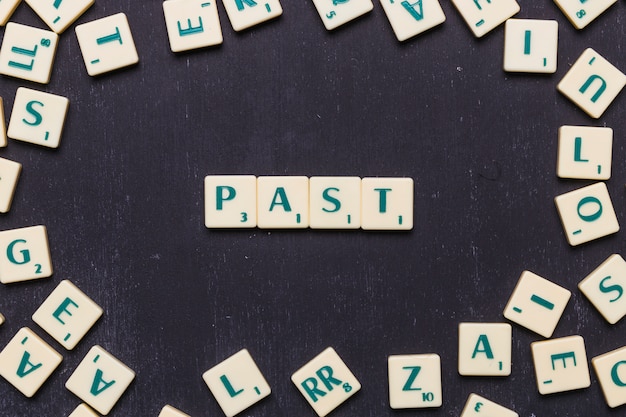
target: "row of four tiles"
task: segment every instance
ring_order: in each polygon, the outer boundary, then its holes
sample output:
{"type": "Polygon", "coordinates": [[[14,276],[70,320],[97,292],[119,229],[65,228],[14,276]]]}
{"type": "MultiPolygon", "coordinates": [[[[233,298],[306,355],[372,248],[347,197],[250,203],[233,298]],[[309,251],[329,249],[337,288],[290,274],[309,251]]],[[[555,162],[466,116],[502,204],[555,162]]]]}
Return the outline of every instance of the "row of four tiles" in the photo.
{"type": "Polygon", "coordinates": [[[414,181],[410,178],[310,177],[296,176],[211,175],[206,177],[204,182],[205,198],[205,224],[207,228],[247,228],[280,229],[284,228],[345,229],[386,230],[411,230],[413,226],[414,181]]]}

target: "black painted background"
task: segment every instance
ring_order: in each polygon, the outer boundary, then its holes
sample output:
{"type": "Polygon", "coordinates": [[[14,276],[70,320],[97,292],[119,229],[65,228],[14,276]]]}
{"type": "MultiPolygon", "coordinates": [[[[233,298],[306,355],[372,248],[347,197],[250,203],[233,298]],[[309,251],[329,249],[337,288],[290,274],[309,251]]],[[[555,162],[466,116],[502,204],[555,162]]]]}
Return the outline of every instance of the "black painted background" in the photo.
{"type": "MultiPolygon", "coordinates": [[[[196,417],[224,415],[200,377],[204,371],[243,348],[249,349],[273,389],[272,395],[243,413],[242,417],[315,416],[290,379],[291,374],[328,346],[333,346],[362,383],[363,390],[332,413],[337,417],[459,416],[469,392],[476,392],[515,410],[522,416],[618,416],[625,412],[606,407],[594,372],[589,389],[543,397],[537,392],[529,344],[542,338],[514,324],[513,372],[509,378],[460,377],[457,372],[457,325],[463,321],[504,321],[502,311],[522,270],[528,269],[574,292],[554,336],[580,334],[586,339],[588,358],[625,345],[625,322],[610,326],[576,288],[577,283],[612,253],[624,253],[624,232],[573,249],[567,244],[553,201],[554,196],[589,183],[556,178],[557,129],[564,124],[608,126],[615,130],[613,176],[607,183],[620,221],[626,219],[624,146],[626,99],[623,92],[600,120],[593,120],[556,91],[556,84],[586,47],[592,47],[623,71],[626,6],[621,1],[583,31],[576,31],[551,0],[519,0],[522,10],[516,17],[554,19],[559,22],[558,71],[554,75],[508,74],[502,70],[503,26],[477,40],[448,0],[441,0],[447,19],[442,26],[404,43],[397,42],[378,0],[372,13],[329,34],[310,0],[283,0],[283,17],[239,34],[233,32],[221,3],[219,9],[225,41],[220,47],[177,55],[170,52],[160,1],[99,0],[78,22],[82,23],[123,11],[127,14],[141,61],[137,66],[93,79],[87,75],[72,26],[61,36],[51,82],[44,86],[2,76],[0,85],[8,121],[17,87],[28,86],[69,97],[70,108],[59,150],[12,141],[0,155],[24,164],[11,212],[0,218],[0,230],[43,224],[47,226],[55,273],[50,279],[0,286],[0,310],[8,320],[0,329],[0,346],[4,346],[21,326],[29,326],[63,354],[64,362],[31,400],[0,380],[0,416],[67,416],[80,402],[63,385],[90,347],[98,343],[137,372],[136,379],[110,416],[156,416],[166,402],[196,417]],[[203,221],[203,178],[209,174],[407,176],[415,179],[415,228],[412,232],[207,230],[203,221]],[[75,350],[67,353],[29,318],[60,280],[70,279],[105,309],[105,314],[75,350]],[[436,352],[442,357],[444,404],[442,408],[398,411],[388,408],[387,355],[436,352]]],[[[11,20],[46,28],[24,3],[11,20]]]]}

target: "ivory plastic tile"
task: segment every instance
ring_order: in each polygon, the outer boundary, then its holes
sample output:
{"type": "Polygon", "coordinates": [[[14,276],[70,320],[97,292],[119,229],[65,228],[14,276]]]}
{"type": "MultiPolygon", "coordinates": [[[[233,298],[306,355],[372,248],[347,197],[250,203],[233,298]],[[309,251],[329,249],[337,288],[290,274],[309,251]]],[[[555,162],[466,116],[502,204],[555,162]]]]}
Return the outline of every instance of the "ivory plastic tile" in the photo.
{"type": "Polygon", "coordinates": [[[373,9],[373,4],[371,0],[312,0],[322,20],[324,25],[327,30],[332,30],[353,20],[369,12],[373,9]]]}
{"type": "Polygon", "coordinates": [[[626,404],[626,346],[598,356],[592,359],[592,364],[603,392],[606,401],[610,408],[614,408],[626,404]]]}
{"type": "Polygon", "coordinates": [[[558,22],[553,20],[519,19],[508,19],[505,24],[504,70],[510,72],[549,73],[556,73],[557,65],[558,33],[558,22]]]}
{"type": "Polygon", "coordinates": [[[529,271],[523,271],[513,292],[504,310],[504,317],[547,338],[551,337],[571,295],[571,292],[529,271]]]}
{"type": "Polygon", "coordinates": [[[291,378],[292,381],[314,410],[320,417],[324,417],[361,389],[361,385],[359,382],[332,347],[329,347],[293,374],[291,378]]]}
{"type": "Polygon", "coordinates": [[[582,54],[558,84],[557,89],[593,118],[599,118],[618,95],[626,83],[626,75],[591,48],[587,48],[582,54]]]}
{"type": "Polygon", "coordinates": [[[590,386],[590,378],[584,341],[581,336],[570,336],[561,338],[535,342],[531,343],[531,347],[534,364],[538,390],[542,395],[585,388],[590,386]]]}
{"type": "Polygon", "coordinates": [[[43,384],[62,361],[62,356],[46,343],[27,327],[23,327],[17,333],[0,353],[0,375],[4,378],[27,397],[32,397],[43,384]]]}
{"type": "Polygon", "coordinates": [[[442,402],[441,363],[439,355],[435,354],[417,354],[415,355],[393,355],[388,358],[389,396],[391,409],[396,409],[440,407],[442,402]]]}
{"type": "Polygon", "coordinates": [[[126,15],[121,13],[110,16],[76,26],[75,30],[88,74],[94,76],[132,65],[139,61],[137,52],[126,15]]]}
{"type": "Polygon", "coordinates": [[[165,405],[159,414],[158,417],[190,417],[189,415],[184,413],[169,405],[165,405]]]}
{"type": "Polygon", "coordinates": [[[310,227],[317,229],[358,229],[361,225],[361,179],[358,177],[311,177],[309,180],[310,197],[310,227]]]}
{"type": "Polygon", "coordinates": [[[1,326],[4,322],[5,320],[5,318],[1,313],[0,316],[0,324],[1,326]]]}
{"type": "Polygon", "coordinates": [[[241,31],[277,17],[282,14],[282,8],[279,0],[266,0],[262,1],[250,0],[222,0],[232,26],[235,31],[241,31]]]}
{"type": "Polygon", "coordinates": [[[7,145],[6,127],[6,123],[4,113],[4,109],[3,100],[0,96],[0,148],[6,147],[7,145]]]}
{"type": "Polygon", "coordinates": [[[24,0],[53,31],[59,34],[63,32],[87,10],[94,4],[94,0],[24,0]]]}
{"type": "Polygon", "coordinates": [[[8,160],[9,159],[0,158],[0,213],[7,213],[10,209],[14,194],[22,167],[20,163],[8,160]]]}
{"type": "Polygon", "coordinates": [[[0,74],[11,76],[43,84],[47,84],[50,78],[58,41],[58,35],[54,32],[11,22],[6,25],[0,53],[0,74]]]}
{"type": "Polygon", "coordinates": [[[470,394],[460,417],[520,417],[517,413],[496,403],[476,394],[470,394]]]}
{"type": "Polygon", "coordinates": [[[0,2],[0,26],[6,25],[15,10],[18,6],[22,0],[4,0],[0,2]]]}
{"type": "Polygon", "coordinates": [[[624,288],[626,288],[626,261],[618,254],[612,255],[580,282],[577,286],[581,291],[591,302],[607,321],[611,324],[615,324],[626,315],[626,297],[624,297],[624,288]]]}
{"type": "Polygon", "coordinates": [[[602,127],[574,126],[563,126],[559,129],[558,150],[557,175],[561,178],[608,180],[611,175],[613,132],[612,128],[602,127]]]}
{"type": "Polygon", "coordinates": [[[207,176],[204,181],[205,191],[205,226],[208,228],[252,228],[257,226],[257,178],[252,175],[233,175],[231,176],[207,176]]]}
{"type": "Polygon", "coordinates": [[[237,414],[270,395],[271,389],[260,370],[247,350],[243,349],[207,371],[203,375],[204,380],[220,406],[227,417],[231,417],[237,414]]]}
{"type": "Polygon", "coordinates": [[[582,29],[594,20],[612,5],[618,1],[616,0],[595,0],[591,1],[583,0],[553,0],[574,26],[576,29],[582,29]]]}
{"type": "Polygon", "coordinates": [[[24,228],[7,230],[0,232],[0,282],[5,284],[15,282],[50,277],[53,271],[48,242],[47,233],[45,226],[33,226],[24,228]]]}
{"type": "Polygon", "coordinates": [[[555,201],[564,229],[569,244],[574,246],[615,233],[620,229],[607,188],[605,183],[597,183],[567,193],[556,197],[555,201]]]}
{"type": "Polygon", "coordinates": [[[404,41],[443,23],[446,19],[445,15],[438,0],[405,0],[401,1],[393,0],[380,0],[389,21],[396,36],[399,41],[404,41]]]}
{"type": "Polygon", "coordinates": [[[7,133],[9,138],[52,148],[57,148],[59,145],[70,101],[65,97],[30,89],[21,86],[17,91],[7,133]]]}
{"type": "Polygon", "coordinates": [[[168,0],[163,3],[163,8],[170,46],[172,52],[181,52],[221,44],[223,40],[222,32],[217,7],[217,2],[213,0],[168,0]]]}
{"type": "Polygon", "coordinates": [[[476,37],[481,37],[495,28],[520,11],[520,5],[514,0],[501,0],[497,1],[485,0],[451,0],[464,19],[465,21],[476,37]]]}
{"type": "Polygon", "coordinates": [[[66,388],[102,415],[107,415],[128,387],[136,375],[130,368],[99,346],[92,347],[65,384],[66,388]]]}
{"type": "Polygon", "coordinates": [[[309,179],[304,176],[268,176],[257,178],[257,220],[259,228],[307,228],[309,225],[309,179]]]}
{"type": "Polygon", "coordinates": [[[458,371],[460,375],[467,376],[508,376],[511,372],[512,326],[507,323],[459,323],[458,371]]]}
{"type": "Polygon", "coordinates": [[[68,417],[99,417],[94,411],[85,404],[81,404],[75,409],[74,410],[68,417]]]}
{"type": "Polygon", "coordinates": [[[69,350],[73,349],[100,317],[103,312],[102,308],[95,303],[69,280],[63,280],[32,316],[33,321],[41,327],[64,347],[69,350]]]}
{"type": "Polygon", "coordinates": [[[412,178],[363,178],[361,191],[362,195],[361,214],[361,227],[366,230],[411,230],[413,227],[413,205],[414,183],[412,178]]]}

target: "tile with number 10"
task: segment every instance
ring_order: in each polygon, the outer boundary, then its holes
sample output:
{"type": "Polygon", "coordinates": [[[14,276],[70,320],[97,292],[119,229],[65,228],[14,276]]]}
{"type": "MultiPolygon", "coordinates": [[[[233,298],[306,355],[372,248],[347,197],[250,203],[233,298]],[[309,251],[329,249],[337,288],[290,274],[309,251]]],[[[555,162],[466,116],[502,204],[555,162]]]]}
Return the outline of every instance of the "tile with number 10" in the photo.
{"type": "Polygon", "coordinates": [[[439,355],[435,354],[417,354],[415,355],[393,355],[388,357],[389,399],[391,408],[396,409],[440,407],[442,403],[441,362],[439,355]]]}

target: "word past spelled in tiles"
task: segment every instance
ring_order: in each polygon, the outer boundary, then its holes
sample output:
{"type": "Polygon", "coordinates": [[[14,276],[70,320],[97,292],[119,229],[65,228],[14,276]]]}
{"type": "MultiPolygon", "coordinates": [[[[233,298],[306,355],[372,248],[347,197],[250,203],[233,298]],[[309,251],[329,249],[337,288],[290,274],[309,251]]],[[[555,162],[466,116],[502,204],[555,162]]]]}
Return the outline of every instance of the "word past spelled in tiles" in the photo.
{"type": "Polygon", "coordinates": [[[99,346],[93,346],[72,374],[65,384],[66,388],[102,415],[107,415],[123,394],[135,377],[135,373],[123,363],[99,346]]]}
{"type": "Polygon", "coordinates": [[[291,378],[292,381],[314,410],[320,417],[324,417],[361,389],[361,385],[333,348],[329,347],[293,374],[291,378]]]}
{"type": "Polygon", "coordinates": [[[221,44],[223,39],[216,1],[198,0],[168,0],[163,2],[163,8],[167,31],[171,50],[174,52],[181,52],[221,44]]]}
{"type": "Polygon", "coordinates": [[[551,337],[571,296],[571,292],[529,271],[523,271],[513,292],[504,310],[504,317],[547,338],[551,337]]]}
{"type": "Polygon", "coordinates": [[[85,404],[81,404],[67,417],[98,417],[98,415],[90,408],[85,404]]]}
{"type": "Polygon", "coordinates": [[[440,407],[442,403],[441,362],[438,354],[417,354],[415,355],[393,355],[388,357],[389,399],[390,408],[395,409],[440,407]]]}
{"type": "Polygon", "coordinates": [[[48,242],[47,233],[45,226],[34,226],[24,228],[8,230],[0,232],[0,281],[4,284],[21,281],[50,277],[52,274],[52,265],[48,242]]]}
{"type": "Polygon", "coordinates": [[[626,287],[626,261],[618,254],[612,255],[599,266],[578,284],[579,289],[591,302],[595,307],[610,324],[615,324],[626,315],[626,297],[624,297],[624,290],[626,287]]]}
{"type": "Polygon", "coordinates": [[[476,394],[472,393],[468,398],[460,417],[519,417],[517,413],[496,403],[476,394]]]}
{"type": "Polygon", "coordinates": [[[43,84],[47,84],[50,78],[58,41],[58,35],[53,32],[11,22],[7,24],[0,50],[0,74],[11,76],[43,84]]]}
{"type": "Polygon", "coordinates": [[[59,145],[70,101],[65,97],[21,87],[17,90],[8,130],[8,137],[14,139],[56,149],[59,145]]]}
{"type": "Polygon", "coordinates": [[[445,22],[446,18],[442,8],[438,0],[404,0],[400,1],[394,0],[381,0],[381,4],[397,38],[401,42],[413,37],[445,22]]]}
{"type": "Polygon", "coordinates": [[[558,144],[557,176],[561,178],[603,180],[608,180],[611,175],[613,132],[612,128],[602,127],[576,126],[563,126],[559,128],[558,144]]]}
{"type": "Polygon", "coordinates": [[[512,326],[507,323],[460,323],[459,328],[458,369],[460,375],[467,376],[508,376],[511,372],[512,326]]]}
{"type": "Polygon", "coordinates": [[[569,336],[556,339],[535,342],[531,343],[531,347],[538,390],[542,395],[585,388],[590,386],[590,378],[584,341],[581,336],[569,336]]]}
{"type": "Polygon", "coordinates": [[[626,404],[626,346],[620,348],[593,358],[592,363],[604,395],[606,401],[610,408],[614,408],[626,404]]]}
{"type": "Polygon", "coordinates": [[[280,16],[283,12],[279,0],[222,0],[232,26],[235,31],[241,31],[280,16]]]}
{"type": "Polygon", "coordinates": [[[190,417],[189,415],[184,413],[169,405],[165,405],[159,414],[158,417],[190,417]]]}
{"type": "Polygon", "coordinates": [[[582,29],[594,20],[612,5],[618,1],[616,0],[595,0],[591,1],[585,0],[553,0],[576,29],[582,29]]]}
{"type": "Polygon", "coordinates": [[[76,34],[87,71],[90,76],[94,76],[132,65],[136,64],[139,60],[137,52],[126,15],[119,13],[80,25],[75,28],[76,34]]]}
{"type": "Polygon", "coordinates": [[[557,89],[593,118],[599,118],[617,96],[626,84],[626,75],[595,51],[589,47],[581,55],[559,83],[557,89]]]}
{"type": "Polygon", "coordinates": [[[371,0],[312,0],[322,20],[324,25],[327,30],[332,30],[369,12],[373,9],[373,4],[371,0]]]}
{"type": "Polygon", "coordinates": [[[55,289],[33,315],[32,319],[36,323],[64,347],[69,350],[73,349],[100,317],[103,313],[103,309],[94,302],[72,283],[68,280],[64,280],[55,289]]]}
{"type": "Polygon", "coordinates": [[[227,417],[232,417],[271,394],[271,389],[249,352],[243,349],[204,373],[202,377],[220,406],[227,417]]]}
{"type": "Polygon", "coordinates": [[[496,1],[486,0],[452,0],[452,2],[460,13],[471,30],[476,37],[482,37],[493,29],[501,24],[520,11],[520,5],[514,0],[500,0],[496,1]]]}
{"type": "Polygon", "coordinates": [[[24,0],[52,30],[57,33],[62,33],[88,9],[94,4],[94,0],[43,0],[24,0]]]}
{"type": "Polygon", "coordinates": [[[619,224],[605,183],[601,182],[557,196],[554,200],[559,213],[566,237],[570,245],[574,246],[615,233],[619,231],[619,224]]]}
{"type": "Polygon", "coordinates": [[[0,158],[0,213],[7,213],[10,209],[14,194],[22,167],[20,163],[8,160],[9,159],[0,158]]]}
{"type": "Polygon", "coordinates": [[[62,361],[62,356],[52,348],[28,328],[24,327],[17,332],[17,333],[0,353],[0,375],[3,377],[27,397],[32,397],[43,384],[62,361]]]}
{"type": "Polygon", "coordinates": [[[558,22],[551,20],[517,19],[508,19],[505,24],[504,63],[504,70],[510,72],[549,73],[556,73],[557,65],[558,33],[558,22]]]}

